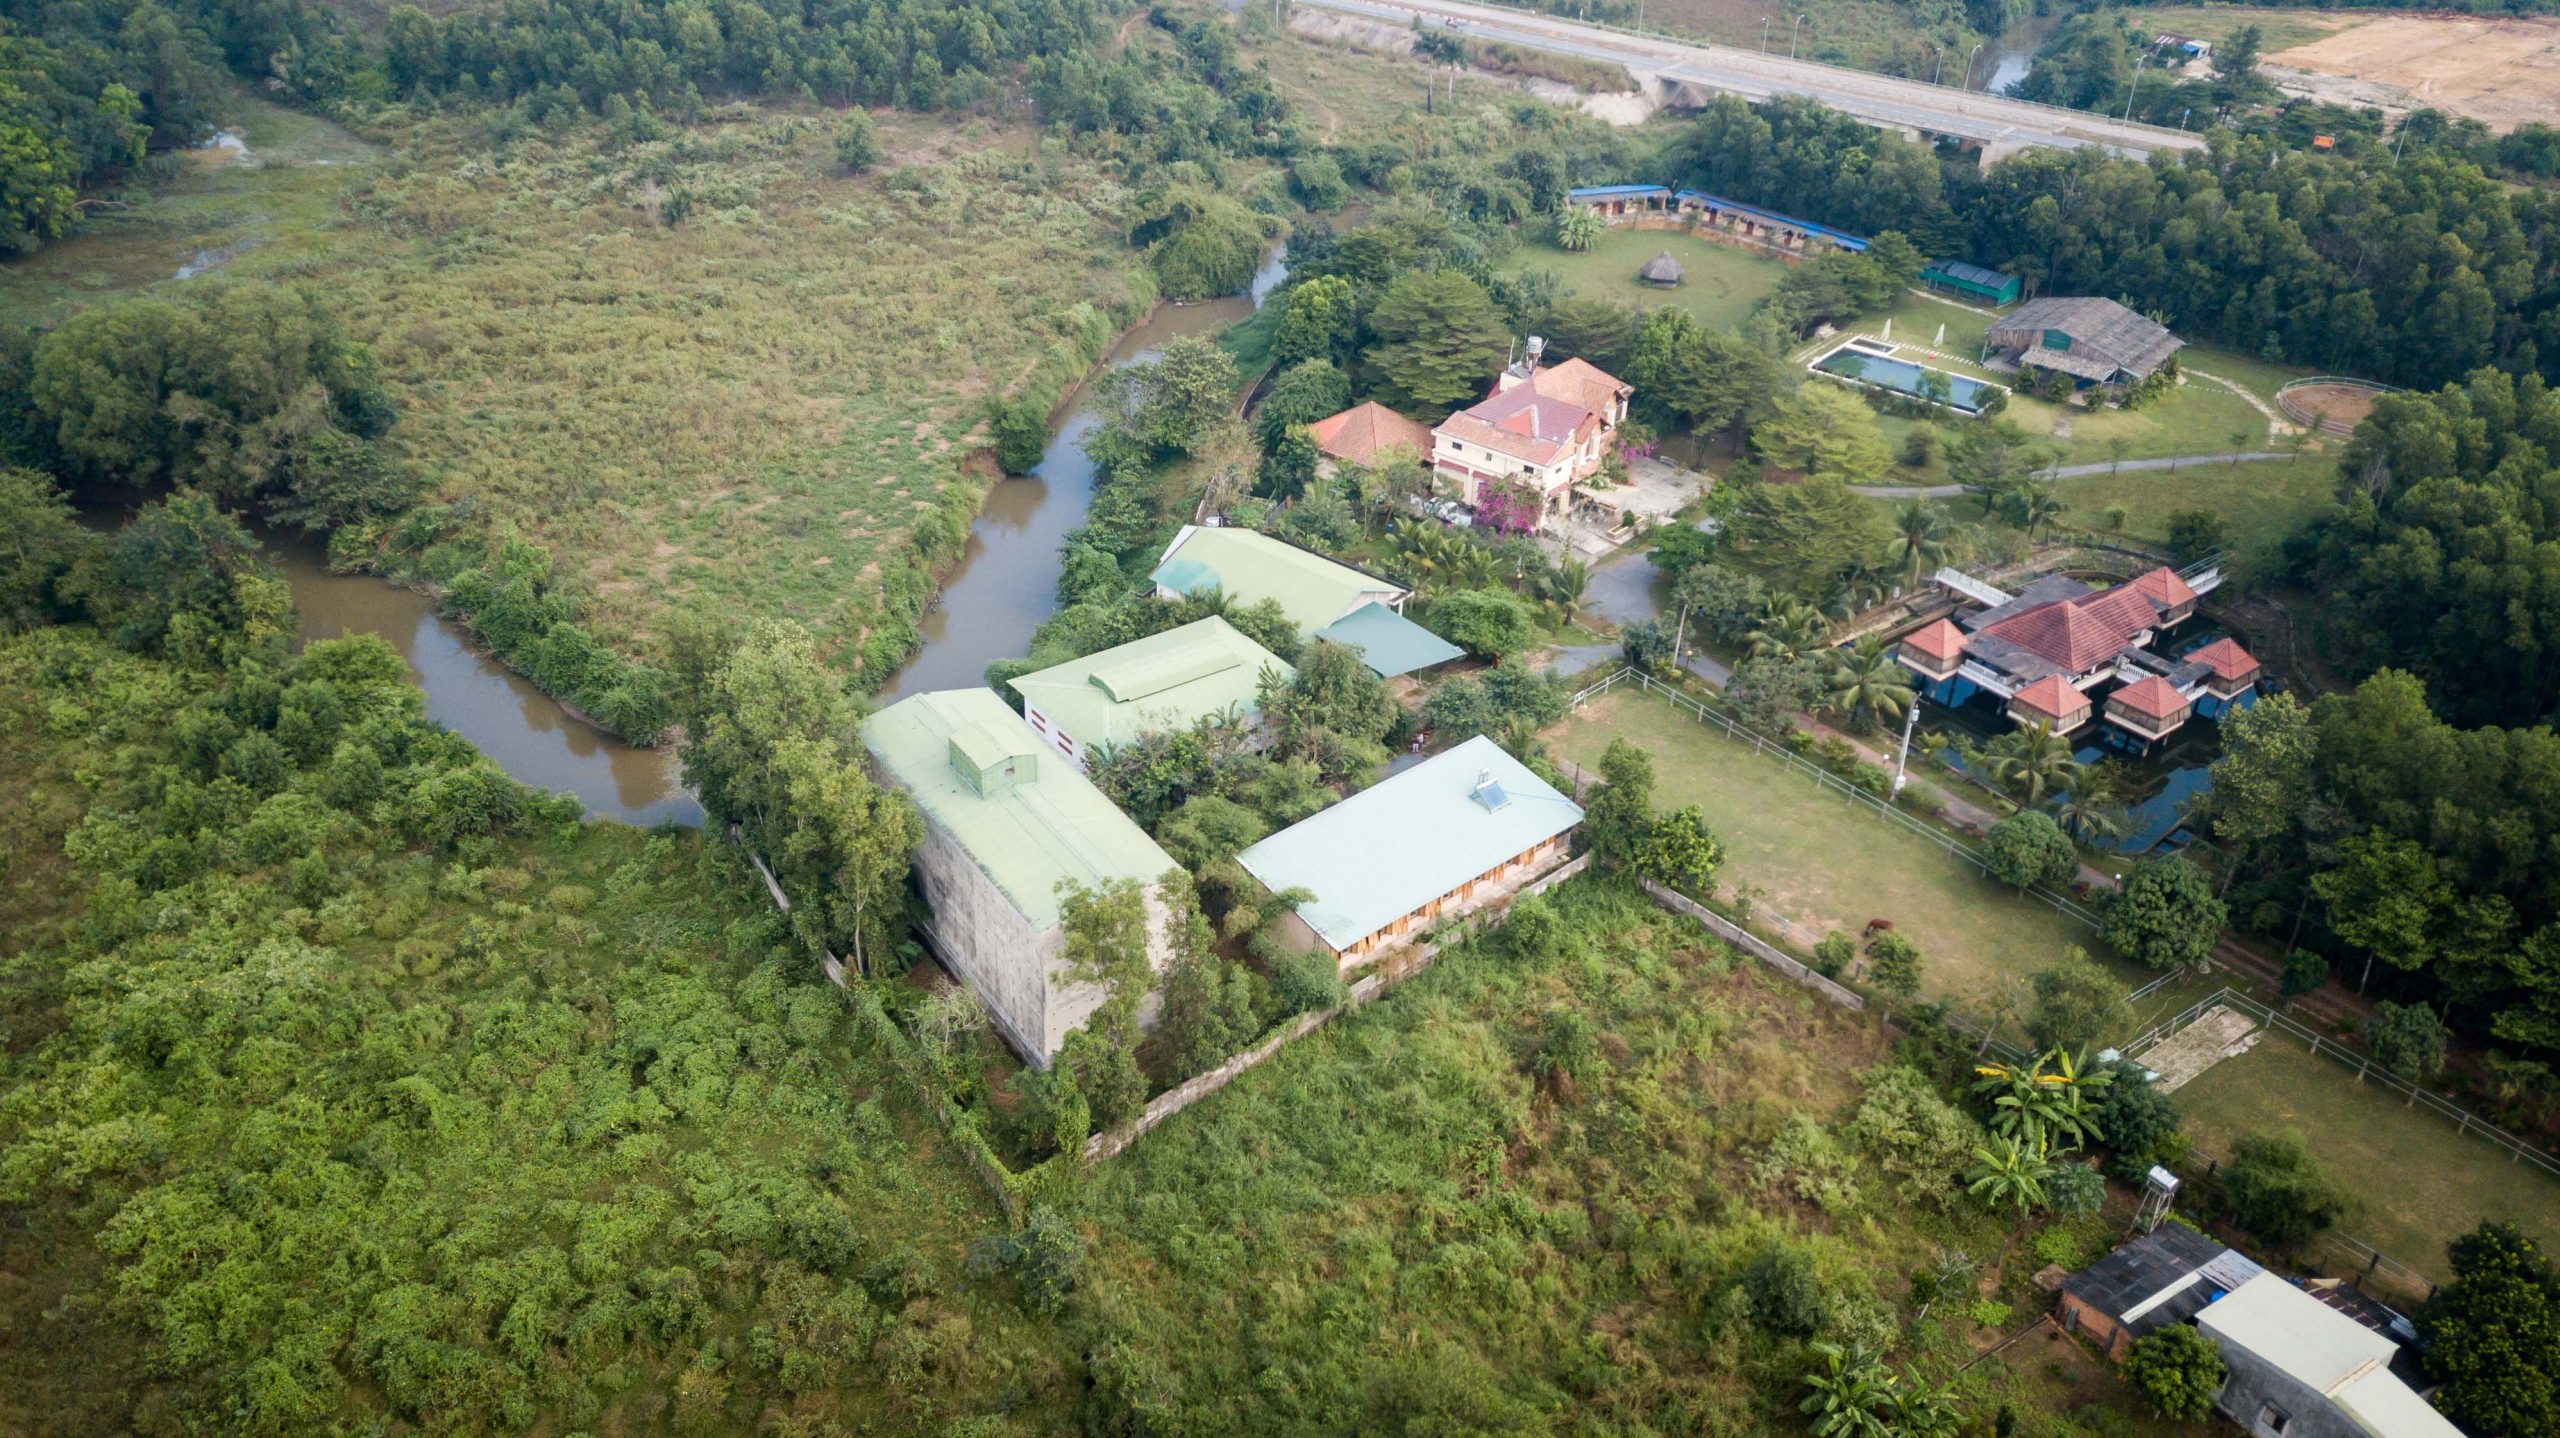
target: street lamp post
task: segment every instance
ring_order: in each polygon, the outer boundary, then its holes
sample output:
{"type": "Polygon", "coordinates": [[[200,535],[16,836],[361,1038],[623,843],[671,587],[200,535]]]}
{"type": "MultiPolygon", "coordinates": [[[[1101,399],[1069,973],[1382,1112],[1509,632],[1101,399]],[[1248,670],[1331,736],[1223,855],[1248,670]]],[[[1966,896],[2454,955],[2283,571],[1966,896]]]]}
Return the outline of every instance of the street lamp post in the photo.
{"type": "Polygon", "coordinates": [[[1915,693],[1908,707],[1905,726],[1900,742],[1891,794],[1898,796],[1907,784],[1907,764],[1918,712],[1919,697],[1915,693]]]}
{"type": "Polygon", "coordinates": [[[1772,18],[1764,15],[1764,33],[1762,50],[1765,55],[1768,51],[1769,33],[1772,18]]]}
{"type": "Polygon", "coordinates": [[[1975,58],[1982,47],[1982,43],[1978,43],[1969,51],[1960,89],[1969,91],[1970,85],[1970,78],[1975,58]]]}
{"type": "Polygon", "coordinates": [[[1933,69],[1931,85],[1938,85],[1943,69],[1944,48],[1930,44],[1924,41],[1922,45],[1933,53],[1933,69]]]}
{"type": "Polygon", "coordinates": [[[1797,52],[1797,40],[1798,28],[1805,20],[1809,19],[1809,15],[1799,14],[1791,25],[1790,60],[1795,59],[1797,52]]]}
{"type": "Polygon", "coordinates": [[[2139,73],[2142,66],[2142,58],[2138,57],[2133,73],[2129,80],[2128,93],[2123,120],[2129,123],[2130,111],[2138,89],[2139,73]]]}

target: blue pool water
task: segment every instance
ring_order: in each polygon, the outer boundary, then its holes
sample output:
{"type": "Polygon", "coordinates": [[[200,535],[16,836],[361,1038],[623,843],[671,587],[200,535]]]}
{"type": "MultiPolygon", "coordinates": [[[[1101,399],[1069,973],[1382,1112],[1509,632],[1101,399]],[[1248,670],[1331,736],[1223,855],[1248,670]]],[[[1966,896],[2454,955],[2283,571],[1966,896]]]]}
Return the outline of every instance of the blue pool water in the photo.
{"type": "Polygon", "coordinates": [[[1948,387],[1940,402],[1967,413],[1978,412],[1994,386],[1943,370],[1932,370],[1903,360],[1869,353],[1845,345],[1816,362],[1813,368],[1829,374],[1888,389],[1917,398],[1926,398],[1920,384],[1923,375],[1935,375],[1948,387]]]}

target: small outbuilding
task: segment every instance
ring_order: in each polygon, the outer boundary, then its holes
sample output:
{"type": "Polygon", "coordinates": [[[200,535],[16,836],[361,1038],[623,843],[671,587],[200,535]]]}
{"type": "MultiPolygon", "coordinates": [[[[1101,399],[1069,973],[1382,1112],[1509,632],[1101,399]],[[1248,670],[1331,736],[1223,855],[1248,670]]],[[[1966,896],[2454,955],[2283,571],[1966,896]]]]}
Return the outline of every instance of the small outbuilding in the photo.
{"type": "Polygon", "coordinates": [[[1500,902],[1565,858],[1569,834],[1583,816],[1581,808],[1488,738],[1479,735],[1255,844],[1238,854],[1239,864],[1275,893],[1301,888],[1314,896],[1285,921],[1286,936],[1301,948],[1327,952],[1347,971],[1427,932],[1439,922],[1500,902]]]}
{"type": "Polygon", "coordinates": [[[1640,267],[1637,278],[1646,284],[1667,288],[1679,286],[1683,279],[1682,267],[1667,250],[1662,250],[1640,267]]]}
{"type": "Polygon", "coordinates": [[[1960,261],[1940,260],[1931,262],[1921,270],[1920,277],[1924,284],[1994,306],[2010,304],[2020,297],[2022,286],[2018,277],[1996,270],[1960,261]]]}
{"type": "Polygon", "coordinates": [[[1317,632],[1314,637],[1345,645],[1358,652],[1365,666],[1386,680],[1463,658],[1464,650],[1386,606],[1372,602],[1317,632]]]}
{"type": "Polygon", "coordinates": [[[1367,468],[1378,468],[1402,450],[1418,463],[1428,464],[1433,448],[1432,429],[1373,401],[1366,401],[1316,422],[1309,427],[1319,457],[1318,474],[1329,479],[1345,463],[1367,468]]]}

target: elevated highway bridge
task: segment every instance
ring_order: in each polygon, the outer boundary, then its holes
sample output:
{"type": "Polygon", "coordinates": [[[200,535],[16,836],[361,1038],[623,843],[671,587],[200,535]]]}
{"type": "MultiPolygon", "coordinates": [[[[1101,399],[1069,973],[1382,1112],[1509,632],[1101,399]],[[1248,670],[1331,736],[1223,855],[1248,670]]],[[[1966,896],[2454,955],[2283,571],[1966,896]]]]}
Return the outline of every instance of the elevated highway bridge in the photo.
{"type": "Polygon", "coordinates": [[[1453,0],[1293,0],[1298,4],[1407,28],[1412,26],[1620,65],[1643,81],[1661,85],[1671,103],[1698,103],[1706,93],[1730,93],[1753,102],[1790,94],[1808,97],[1869,124],[1927,141],[1950,138],[1980,152],[1985,165],[2028,146],[2073,149],[2092,145],[2131,157],[2204,148],[2200,135],[2100,115],[1733,47],[1697,45],[1538,14],[1453,0]]]}

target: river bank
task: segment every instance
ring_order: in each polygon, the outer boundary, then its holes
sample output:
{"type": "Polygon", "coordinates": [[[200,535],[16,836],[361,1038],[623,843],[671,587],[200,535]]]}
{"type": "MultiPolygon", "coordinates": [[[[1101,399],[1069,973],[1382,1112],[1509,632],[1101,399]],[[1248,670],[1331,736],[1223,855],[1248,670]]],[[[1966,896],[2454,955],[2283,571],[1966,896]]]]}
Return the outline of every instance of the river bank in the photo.
{"type": "Polygon", "coordinates": [[[878,695],[883,703],[921,692],[978,685],[989,662],[1026,653],[1035,630],[1056,612],[1063,538],[1085,521],[1098,474],[1083,445],[1103,420],[1093,401],[1098,380],[1117,368],[1153,361],[1176,339],[1219,332],[1251,315],[1287,277],[1284,250],[1276,247],[1255,275],[1246,294],[1190,304],[1161,303],[1124,334],[1060,404],[1040,461],[1025,475],[1000,478],[989,490],[958,561],[944,576],[938,595],[917,625],[922,645],[878,695]]]}

